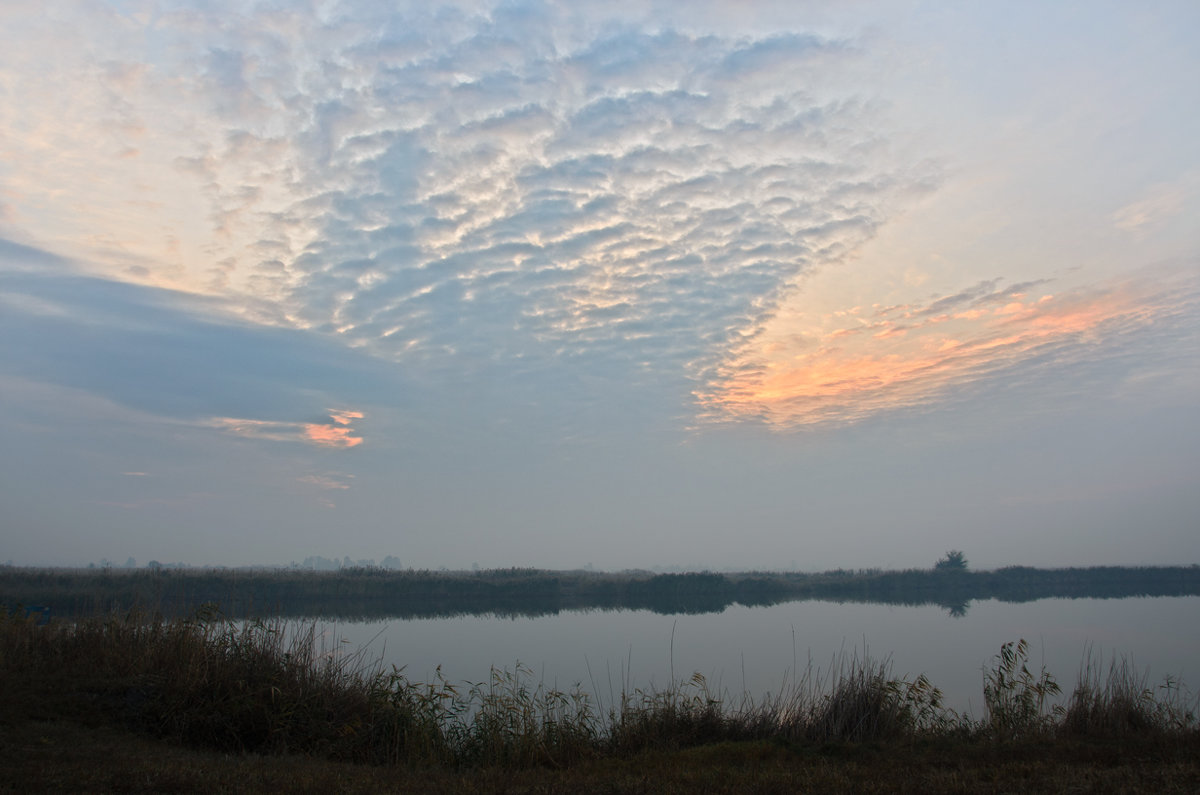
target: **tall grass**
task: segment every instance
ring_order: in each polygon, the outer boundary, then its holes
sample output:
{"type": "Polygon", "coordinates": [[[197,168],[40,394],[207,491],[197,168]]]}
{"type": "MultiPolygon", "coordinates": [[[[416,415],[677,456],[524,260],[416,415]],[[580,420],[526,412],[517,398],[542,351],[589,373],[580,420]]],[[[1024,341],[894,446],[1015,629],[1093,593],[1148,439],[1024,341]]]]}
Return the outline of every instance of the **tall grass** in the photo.
{"type": "Polygon", "coordinates": [[[359,729],[382,718],[362,672],[361,658],[322,647],[312,626],[288,633],[282,623],[224,621],[211,610],[202,610],[190,619],[177,621],[126,614],[39,627],[4,613],[0,644],[0,665],[8,676],[24,677],[33,688],[44,682],[91,692],[99,709],[153,732],[208,746],[241,751],[328,753],[360,757],[359,729]]]}
{"type": "Polygon", "coordinates": [[[1037,676],[1028,669],[1026,643],[1005,644],[985,680],[986,719],[978,722],[942,707],[941,694],[923,675],[911,680],[893,676],[889,662],[844,655],[824,671],[811,667],[774,697],[733,701],[698,675],[662,690],[627,690],[605,710],[580,688],[564,691],[535,683],[529,669],[493,670],[488,682],[451,683],[438,671],[433,682],[421,683],[319,637],[314,625],[224,621],[211,609],[178,621],[128,614],[43,626],[0,610],[0,672],[6,687],[77,694],[105,717],[188,743],[241,752],[309,754],[329,758],[420,767],[566,767],[590,758],[625,756],[651,749],[674,749],[727,741],[768,739],[814,744],[898,741],[951,734],[1001,740],[1051,733],[1116,736],[1130,731],[1197,734],[1196,702],[1172,681],[1167,689],[1150,690],[1130,664],[1114,664],[1104,678],[1094,664],[1085,668],[1066,708],[1049,704],[1058,687],[1044,670],[1037,676]]]}
{"type": "Polygon", "coordinates": [[[1161,735],[1195,728],[1197,721],[1197,700],[1191,699],[1178,680],[1168,677],[1156,688],[1149,687],[1147,675],[1138,671],[1128,658],[1112,659],[1105,674],[1102,661],[1089,651],[1079,673],[1078,681],[1066,707],[1060,727],[1064,734],[1083,736],[1161,735]]]}
{"type": "Polygon", "coordinates": [[[1036,677],[1028,668],[1028,643],[1022,639],[1017,642],[1004,643],[995,658],[994,667],[984,675],[984,697],[987,713],[984,727],[997,737],[1008,739],[1025,736],[1042,734],[1052,729],[1063,716],[1063,706],[1053,703],[1054,698],[1061,694],[1061,688],[1044,666],[1036,677]]]}

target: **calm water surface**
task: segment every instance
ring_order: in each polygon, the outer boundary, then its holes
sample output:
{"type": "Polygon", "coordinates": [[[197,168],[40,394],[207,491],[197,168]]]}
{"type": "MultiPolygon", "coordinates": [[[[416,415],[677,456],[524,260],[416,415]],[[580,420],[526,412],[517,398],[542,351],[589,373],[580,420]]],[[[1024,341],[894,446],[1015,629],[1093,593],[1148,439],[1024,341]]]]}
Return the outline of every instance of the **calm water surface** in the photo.
{"type": "Polygon", "coordinates": [[[775,693],[810,666],[827,671],[839,655],[891,659],[893,675],[925,675],[945,693],[947,706],[979,716],[983,713],[982,674],[1004,642],[1025,638],[1031,646],[1031,671],[1043,665],[1069,692],[1089,651],[1106,666],[1113,656],[1130,658],[1155,686],[1168,674],[1196,691],[1200,686],[1200,597],[1046,600],[1017,604],[990,601],[974,602],[965,617],[951,618],[943,608],[797,601],[768,607],[732,607],[716,614],[668,616],[645,611],[574,612],[535,618],[468,617],[322,624],[326,637],[345,649],[365,649],[366,659],[402,667],[412,681],[432,682],[438,665],[450,682],[486,681],[493,666],[512,671],[518,663],[532,672],[531,679],[564,689],[578,683],[606,705],[625,688],[662,688],[700,672],[711,686],[735,700],[744,692],[756,698],[775,693]]]}

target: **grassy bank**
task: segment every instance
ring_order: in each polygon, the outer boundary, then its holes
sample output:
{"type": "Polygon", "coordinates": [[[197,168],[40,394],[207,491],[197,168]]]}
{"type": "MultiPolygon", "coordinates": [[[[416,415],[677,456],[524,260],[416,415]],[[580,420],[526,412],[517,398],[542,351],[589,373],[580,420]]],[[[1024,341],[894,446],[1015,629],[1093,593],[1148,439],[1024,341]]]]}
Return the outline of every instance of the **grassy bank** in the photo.
{"type": "MultiPolygon", "coordinates": [[[[1200,782],[1200,736],[1195,699],[1174,682],[1151,688],[1129,664],[1085,665],[1076,687],[1063,697],[1051,673],[1030,669],[1024,643],[1004,644],[985,678],[985,715],[976,719],[943,708],[938,690],[927,680],[894,678],[886,662],[848,658],[832,671],[810,671],[774,697],[760,702],[726,700],[698,676],[664,690],[625,692],[615,704],[598,705],[584,691],[563,692],[533,682],[525,671],[498,671],[485,683],[416,682],[339,648],[322,648],[311,627],[227,622],[208,612],[175,622],[122,614],[43,626],[5,611],[0,621],[0,673],[5,747],[22,749],[6,783],[19,789],[49,785],[59,765],[99,744],[112,746],[101,756],[145,772],[130,789],[189,788],[190,775],[217,775],[212,787],[240,789],[235,771],[252,759],[261,770],[275,769],[297,789],[320,788],[330,774],[377,789],[383,775],[388,785],[496,789],[626,781],[616,791],[658,790],[638,776],[654,770],[659,784],[686,787],[694,770],[709,770],[706,780],[727,781],[729,791],[762,790],[810,776],[814,786],[843,784],[890,789],[896,764],[928,766],[914,778],[938,790],[944,773],[948,784],[1013,765],[1025,775],[1074,777],[1090,765],[1117,766],[1123,776],[1168,775],[1167,788],[1200,782]],[[137,761],[139,749],[165,743],[172,765],[137,761]]],[[[80,760],[79,775],[118,774],[122,769],[80,760]]]]}

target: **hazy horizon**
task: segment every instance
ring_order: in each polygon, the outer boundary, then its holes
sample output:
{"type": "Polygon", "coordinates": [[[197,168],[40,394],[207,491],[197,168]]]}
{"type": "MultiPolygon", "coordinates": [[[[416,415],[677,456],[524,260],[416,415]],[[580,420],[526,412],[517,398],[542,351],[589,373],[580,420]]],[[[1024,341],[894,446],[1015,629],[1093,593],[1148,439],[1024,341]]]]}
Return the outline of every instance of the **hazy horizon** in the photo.
{"type": "Polygon", "coordinates": [[[1200,563],[1200,108],[1196,100],[1200,8],[1194,2],[982,5],[929,2],[571,3],[170,2],[110,0],[0,9],[0,557],[19,565],[81,566],[105,559],[214,565],[282,565],[314,556],[400,559],[405,567],[786,570],[928,567],[949,548],[964,549],[973,568],[1200,563]]]}

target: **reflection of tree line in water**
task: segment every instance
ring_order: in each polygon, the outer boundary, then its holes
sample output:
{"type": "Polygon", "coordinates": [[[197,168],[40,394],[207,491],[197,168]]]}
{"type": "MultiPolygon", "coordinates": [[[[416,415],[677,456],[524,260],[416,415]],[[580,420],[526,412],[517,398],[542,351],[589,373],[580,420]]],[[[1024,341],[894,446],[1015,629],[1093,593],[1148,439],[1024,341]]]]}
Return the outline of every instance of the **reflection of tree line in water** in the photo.
{"type": "Polygon", "coordinates": [[[971,571],[948,556],[930,570],[839,570],[820,573],[708,573],[656,574],[645,572],[610,573],[516,569],[469,572],[398,571],[361,568],[329,572],[290,570],[185,569],[181,570],[76,570],[0,567],[0,604],[47,605],[58,616],[137,607],[170,615],[188,614],[204,603],[216,603],[227,616],[302,616],[324,618],[427,618],[477,614],[537,616],[575,610],[648,610],[665,614],[720,612],[730,605],[763,606],[789,601],[810,600],[940,606],[954,616],[965,615],[972,601],[984,599],[1018,602],[1049,598],[1107,598],[1200,595],[1200,567],[1108,567],[1049,569],[1009,567],[991,571],[971,571]]]}

